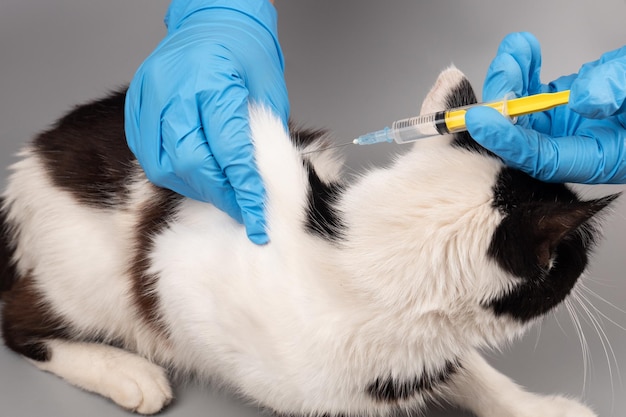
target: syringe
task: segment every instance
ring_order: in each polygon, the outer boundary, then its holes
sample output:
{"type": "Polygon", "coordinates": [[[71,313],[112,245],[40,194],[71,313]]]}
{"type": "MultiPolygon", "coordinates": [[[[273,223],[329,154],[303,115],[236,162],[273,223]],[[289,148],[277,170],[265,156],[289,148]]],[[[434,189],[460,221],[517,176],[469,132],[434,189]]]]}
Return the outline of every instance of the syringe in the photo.
{"type": "Polygon", "coordinates": [[[570,91],[566,90],[561,92],[551,93],[544,93],[518,98],[488,103],[481,103],[454,109],[412,117],[395,121],[392,125],[381,130],[365,134],[356,139],[351,143],[362,145],[394,141],[399,144],[411,142],[421,139],[451,133],[466,131],[465,114],[471,108],[477,106],[486,106],[494,108],[502,114],[513,119],[523,115],[548,110],[554,107],[568,103],[570,91]]]}

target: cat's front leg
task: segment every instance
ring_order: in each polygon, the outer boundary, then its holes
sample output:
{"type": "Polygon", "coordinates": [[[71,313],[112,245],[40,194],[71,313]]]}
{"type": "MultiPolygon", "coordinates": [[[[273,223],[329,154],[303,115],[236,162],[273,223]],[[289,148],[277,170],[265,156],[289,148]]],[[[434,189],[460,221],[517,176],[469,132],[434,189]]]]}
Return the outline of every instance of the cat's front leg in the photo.
{"type": "Polygon", "coordinates": [[[45,341],[50,353],[50,360],[42,361],[30,360],[40,369],[58,375],[72,384],[91,392],[97,393],[109,398],[122,407],[143,414],[153,414],[159,411],[172,400],[173,395],[164,369],[135,354],[107,345],[57,340],[45,341]]]}
{"type": "Polygon", "coordinates": [[[473,352],[463,359],[461,368],[453,377],[449,383],[446,399],[455,404],[471,411],[480,417],[580,417],[598,417],[595,413],[586,406],[577,401],[559,396],[543,396],[527,392],[507,377],[496,370],[487,363],[478,352],[473,352]]]}

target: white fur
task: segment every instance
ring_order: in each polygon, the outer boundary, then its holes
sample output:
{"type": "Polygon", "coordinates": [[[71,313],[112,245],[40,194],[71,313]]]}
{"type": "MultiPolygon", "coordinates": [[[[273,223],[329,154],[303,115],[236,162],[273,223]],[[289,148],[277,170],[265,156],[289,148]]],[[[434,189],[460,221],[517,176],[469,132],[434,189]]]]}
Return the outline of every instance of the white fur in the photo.
{"type": "MultiPolygon", "coordinates": [[[[135,352],[181,371],[192,371],[223,383],[263,405],[285,413],[314,414],[318,412],[387,415],[397,408],[419,409],[428,397],[417,395],[393,404],[376,401],[366,394],[367,385],[379,377],[412,378],[426,370],[438,371],[448,359],[457,358],[464,367],[438,395],[483,417],[591,417],[595,414],[574,401],[528,394],[492,368],[477,354],[475,349],[511,341],[526,329],[518,323],[489,313],[479,304],[511,286],[514,279],[485,257],[490,237],[502,217],[492,206],[492,185],[501,165],[497,160],[446,145],[448,139],[415,144],[413,151],[398,159],[391,168],[371,171],[361,176],[338,203],[347,225],[347,237],[334,244],[304,231],[308,186],[306,169],[279,121],[264,108],[252,108],[251,127],[258,165],[267,189],[267,216],[270,244],[258,247],[248,240],[242,227],[211,205],[189,200],[182,204],[174,222],[155,238],[150,271],[158,275],[157,290],[162,318],[168,329],[167,340],[147,328],[130,300],[126,266],[130,259],[130,234],[142,203],[152,198],[145,180],[136,179],[135,193],[126,211],[99,210],[82,206],[69,195],[52,186],[36,156],[28,150],[17,166],[6,194],[11,220],[20,225],[18,244],[19,270],[31,272],[39,290],[64,318],[86,332],[100,331],[112,338],[122,338],[135,352]]],[[[157,412],[171,397],[162,369],[137,356],[108,347],[57,341],[52,343],[52,361],[37,365],[87,389],[109,397],[124,407],[143,413],[157,412]]],[[[440,106],[444,87],[461,78],[459,71],[447,70],[423,106],[428,110],[440,106]]],[[[337,178],[340,166],[335,158],[316,155],[313,163],[324,178],[337,178]]]]}

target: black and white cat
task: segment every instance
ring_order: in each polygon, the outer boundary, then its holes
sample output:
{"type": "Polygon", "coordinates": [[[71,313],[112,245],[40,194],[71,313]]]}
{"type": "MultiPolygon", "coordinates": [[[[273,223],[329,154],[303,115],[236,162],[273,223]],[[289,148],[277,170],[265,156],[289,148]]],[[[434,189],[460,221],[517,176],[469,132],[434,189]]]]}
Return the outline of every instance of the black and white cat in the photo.
{"type": "MultiPolygon", "coordinates": [[[[248,241],[243,227],[209,204],[190,200],[150,184],[126,145],[123,126],[124,92],[77,108],[23,149],[2,200],[0,255],[3,333],[6,345],[38,366],[84,389],[109,397],[121,406],[145,414],[158,412],[173,398],[167,374],[193,374],[226,385],[239,394],[283,416],[388,416],[399,410],[418,411],[430,400],[448,401],[484,417],[591,417],[596,414],[575,400],[529,394],[488,365],[476,349],[499,346],[516,338],[567,297],[586,267],[588,255],[598,234],[594,216],[612,202],[617,195],[583,202],[566,185],[542,183],[506,166],[463,133],[415,143],[411,151],[397,158],[391,166],[366,172],[350,184],[342,179],[340,159],[330,151],[306,153],[324,147],[329,138],[322,132],[292,129],[290,136],[272,114],[262,108],[251,107],[251,128],[257,162],[267,190],[266,212],[271,243],[259,247],[248,241]]],[[[476,102],[470,84],[457,69],[444,70],[421,108],[424,113],[476,102]]]]}

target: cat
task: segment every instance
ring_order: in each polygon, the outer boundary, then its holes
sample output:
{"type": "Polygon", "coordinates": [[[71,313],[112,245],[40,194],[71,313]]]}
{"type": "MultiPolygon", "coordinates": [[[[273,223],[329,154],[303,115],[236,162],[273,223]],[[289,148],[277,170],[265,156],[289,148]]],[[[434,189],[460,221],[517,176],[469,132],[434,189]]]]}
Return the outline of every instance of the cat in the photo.
{"type": "MultiPolygon", "coordinates": [[[[266,187],[267,245],[257,246],[248,241],[243,227],[210,204],[191,200],[150,184],[125,142],[123,118],[124,90],[100,100],[77,107],[22,150],[2,198],[0,256],[3,337],[7,346],[42,369],[140,414],[157,413],[173,399],[170,378],[194,374],[282,416],[388,416],[400,411],[419,413],[430,401],[449,402],[483,417],[592,417],[594,412],[574,399],[530,394],[490,366],[478,350],[497,347],[514,340],[566,298],[587,266],[590,251],[600,236],[599,216],[619,195],[583,201],[567,185],[543,183],[505,165],[464,132],[417,142],[389,166],[368,170],[350,181],[344,178],[340,155],[324,149],[332,140],[326,131],[290,127],[290,132],[263,106],[250,106],[250,123],[257,164],[266,187]]],[[[423,114],[477,102],[474,91],[463,73],[452,66],[441,73],[422,106],[423,114]]]]}

